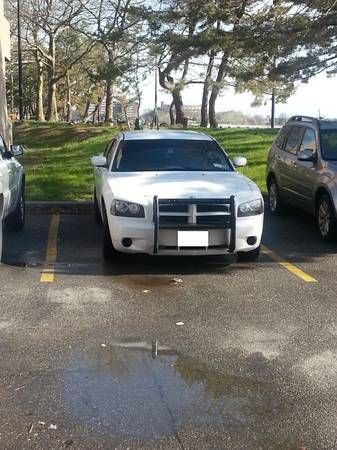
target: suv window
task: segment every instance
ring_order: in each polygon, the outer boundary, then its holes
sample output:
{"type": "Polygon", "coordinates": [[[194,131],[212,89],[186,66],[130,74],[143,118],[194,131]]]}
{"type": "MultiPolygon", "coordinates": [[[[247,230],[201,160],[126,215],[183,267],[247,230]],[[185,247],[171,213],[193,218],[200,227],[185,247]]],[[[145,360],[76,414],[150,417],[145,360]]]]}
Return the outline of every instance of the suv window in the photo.
{"type": "Polygon", "coordinates": [[[276,138],[275,143],[280,149],[282,149],[284,148],[284,144],[289,131],[289,127],[288,126],[284,126],[279,132],[276,138]]]}
{"type": "Polygon", "coordinates": [[[322,155],[325,160],[328,160],[337,161],[337,129],[322,129],[320,135],[322,155]]]}
{"type": "Polygon", "coordinates": [[[316,143],[316,139],[314,130],[310,128],[306,128],[304,134],[302,142],[300,149],[301,151],[306,149],[310,149],[313,153],[316,153],[317,148],[316,143]]]}
{"type": "Polygon", "coordinates": [[[301,144],[304,130],[304,127],[294,126],[292,126],[289,134],[288,137],[285,148],[285,151],[294,154],[296,154],[301,144]]]}

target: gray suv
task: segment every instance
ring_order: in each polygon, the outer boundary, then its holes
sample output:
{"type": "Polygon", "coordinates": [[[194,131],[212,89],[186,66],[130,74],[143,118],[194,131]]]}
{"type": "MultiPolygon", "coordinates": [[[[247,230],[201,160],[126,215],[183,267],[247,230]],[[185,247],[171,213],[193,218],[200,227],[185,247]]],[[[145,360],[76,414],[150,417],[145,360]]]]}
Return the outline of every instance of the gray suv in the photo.
{"type": "Polygon", "coordinates": [[[329,241],[337,238],[337,131],[337,120],[324,120],[303,116],[293,116],[279,132],[272,145],[269,152],[267,166],[267,181],[269,205],[270,211],[274,214],[280,214],[287,203],[315,215],[322,239],[329,241]]]}

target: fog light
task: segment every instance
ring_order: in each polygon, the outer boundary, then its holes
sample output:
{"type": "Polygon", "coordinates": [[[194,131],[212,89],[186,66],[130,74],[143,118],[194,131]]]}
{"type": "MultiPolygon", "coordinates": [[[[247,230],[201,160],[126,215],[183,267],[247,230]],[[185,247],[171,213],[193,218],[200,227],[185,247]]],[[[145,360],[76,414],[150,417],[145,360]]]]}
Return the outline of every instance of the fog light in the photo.
{"type": "Polygon", "coordinates": [[[247,243],[250,245],[252,245],[256,244],[257,240],[257,237],[255,236],[251,236],[247,238],[247,243]]]}
{"type": "Polygon", "coordinates": [[[127,248],[131,246],[132,244],[132,239],[130,238],[123,238],[122,241],[122,245],[127,248]]]}

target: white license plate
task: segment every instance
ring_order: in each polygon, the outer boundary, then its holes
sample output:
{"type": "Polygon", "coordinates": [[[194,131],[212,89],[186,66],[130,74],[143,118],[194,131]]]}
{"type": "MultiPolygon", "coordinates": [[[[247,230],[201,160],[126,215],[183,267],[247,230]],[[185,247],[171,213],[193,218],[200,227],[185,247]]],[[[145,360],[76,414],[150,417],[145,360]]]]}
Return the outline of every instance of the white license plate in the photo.
{"type": "Polygon", "coordinates": [[[178,231],[178,247],[208,247],[209,241],[209,232],[207,231],[178,231]]]}

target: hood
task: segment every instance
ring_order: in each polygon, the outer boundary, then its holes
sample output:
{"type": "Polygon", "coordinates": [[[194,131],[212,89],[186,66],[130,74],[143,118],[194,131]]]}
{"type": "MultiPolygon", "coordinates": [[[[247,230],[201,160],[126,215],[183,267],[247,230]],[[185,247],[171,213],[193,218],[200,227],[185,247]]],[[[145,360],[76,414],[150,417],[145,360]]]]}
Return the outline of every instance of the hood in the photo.
{"type": "Polygon", "coordinates": [[[127,200],[144,197],[151,197],[151,199],[156,195],[161,198],[225,198],[234,195],[238,198],[243,196],[245,202],[262,196],[257,186],[250,180],[237,172],[149,172],[127,173],[111,173],[110,184],[115,198],[119,198],[127,200]]]}

